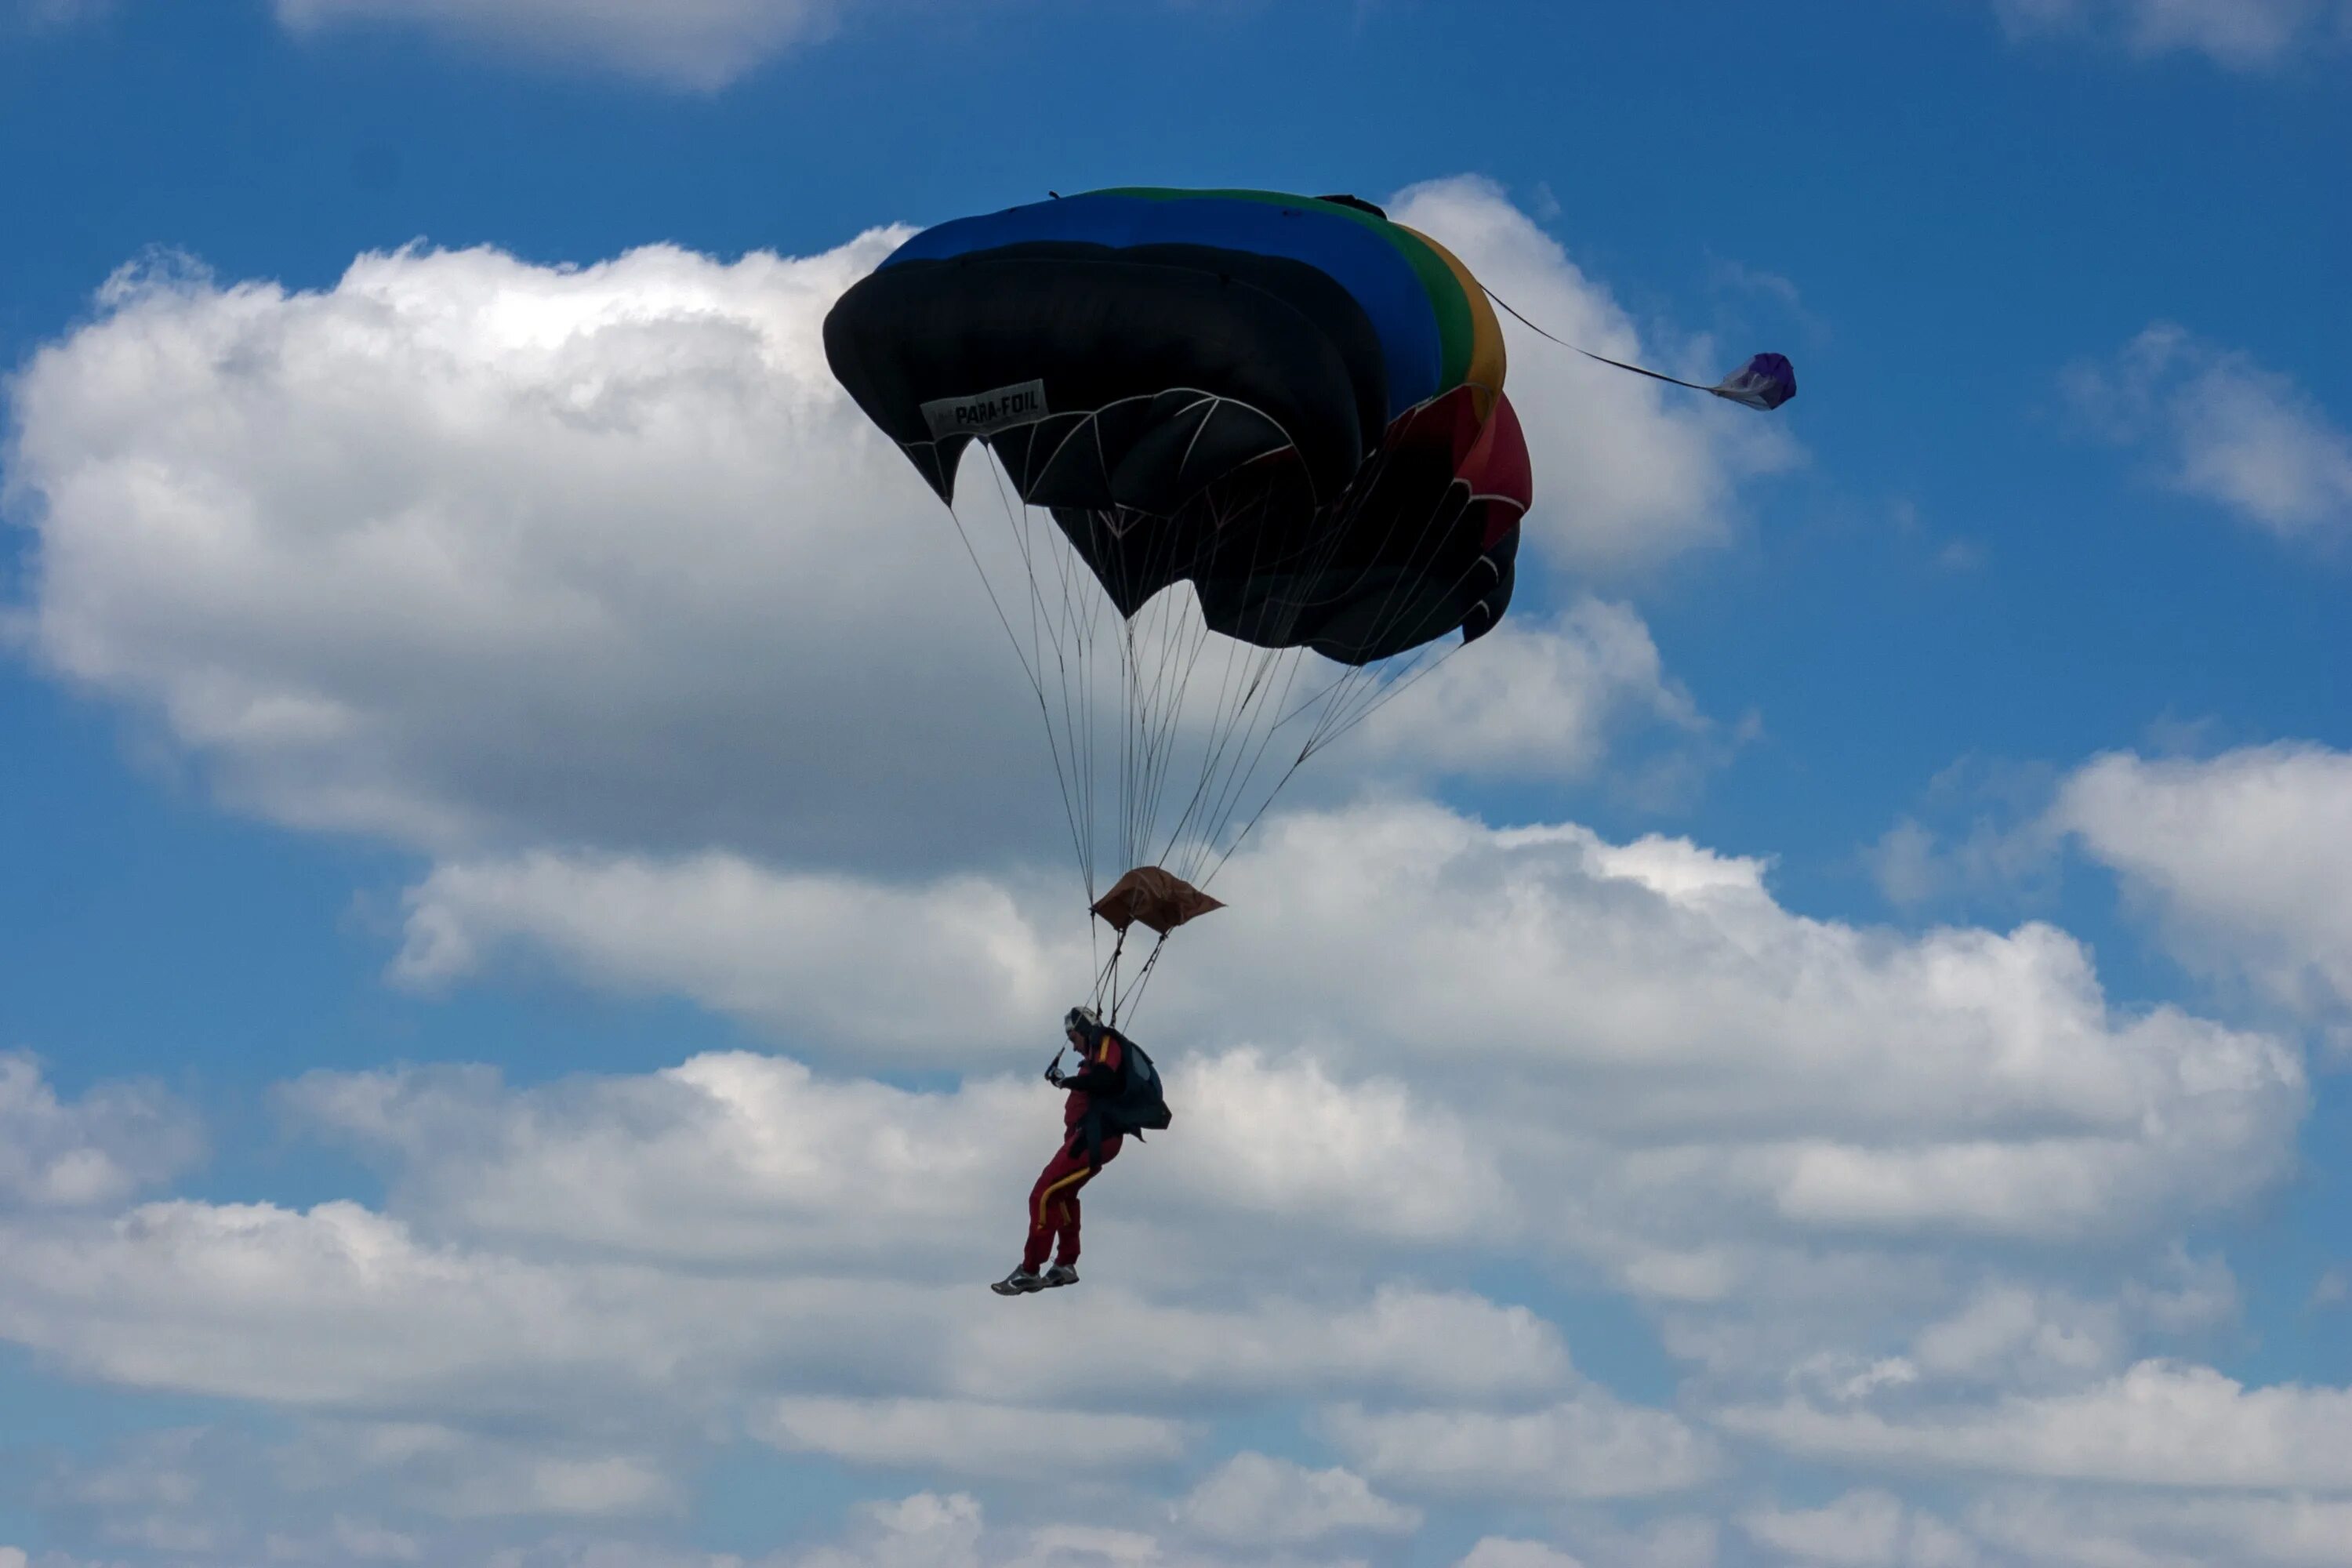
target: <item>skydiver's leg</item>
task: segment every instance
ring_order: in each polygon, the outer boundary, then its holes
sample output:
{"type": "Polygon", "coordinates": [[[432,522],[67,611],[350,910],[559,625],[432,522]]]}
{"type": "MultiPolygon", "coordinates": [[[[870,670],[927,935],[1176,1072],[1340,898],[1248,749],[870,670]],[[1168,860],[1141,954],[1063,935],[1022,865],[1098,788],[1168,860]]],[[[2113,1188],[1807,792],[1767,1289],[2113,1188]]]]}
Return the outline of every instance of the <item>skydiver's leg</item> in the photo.
{"type": "Polygon", "coordinates": [[[1042,1268],[1062,1226],[1063,1202],[1068,1192],[1089,1177],[1093,1171],[1082,1152],[1076,1152],[1066,1143],[1044,1170],[1034,1187],[1029,1201],[1029,1227],[1021,1267],[1024,1272],[1034,1274],[1042,1268]]]}
{"type": "Polygon", "coordinates": [[[1056,1263],[1063,1268],[1073,1268],[1079,1255],[1082,1212],[1079,1194],[1084,1185],[1118,1154],[1122,1140],[1118,1134],[1102,1140],[1098,1159],[1085,1168],[1082,1175],[1066,1188],[1055,1254],[1056,1263]]]}

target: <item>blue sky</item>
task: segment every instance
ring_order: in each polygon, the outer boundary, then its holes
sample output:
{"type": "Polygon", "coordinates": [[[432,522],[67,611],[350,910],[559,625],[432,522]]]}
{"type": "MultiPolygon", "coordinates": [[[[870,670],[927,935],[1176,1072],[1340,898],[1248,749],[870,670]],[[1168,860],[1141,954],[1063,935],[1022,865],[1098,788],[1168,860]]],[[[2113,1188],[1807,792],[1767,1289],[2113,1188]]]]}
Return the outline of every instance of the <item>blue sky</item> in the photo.
{"type": "Polygon", "coordinates": [[[2352,1561],[2346,1051],[2352,1048],[2351,412],[2340,393],[2352,14],[2334,0],[1958,0],[1658,8],[1217,0],[714,0],[681,17],[591,2],[16,0],[0,15],[0,363],[10,368],[0,607],[0,1565],[254,1561],[934,1563],[1891,1563],[2352,1561]],[[1803,391],[1769,418],[1679,398],[1511,338],[1539,499],[1507,628],[1323,761],[1234,866],[1234,910],[1171,962],[1152,1043],[1196,1125],[1101,1179],[1083,1289],[1013,1304],[988,1296],[1052,1126],[1034,1064],[1087,951],[1031,712],[938,510],[811,359],[814,321],[906,225],[1133,182],[1354,191],[1409,213],[1538,322],[1694,374],[1782,349],[1803,391]]]}

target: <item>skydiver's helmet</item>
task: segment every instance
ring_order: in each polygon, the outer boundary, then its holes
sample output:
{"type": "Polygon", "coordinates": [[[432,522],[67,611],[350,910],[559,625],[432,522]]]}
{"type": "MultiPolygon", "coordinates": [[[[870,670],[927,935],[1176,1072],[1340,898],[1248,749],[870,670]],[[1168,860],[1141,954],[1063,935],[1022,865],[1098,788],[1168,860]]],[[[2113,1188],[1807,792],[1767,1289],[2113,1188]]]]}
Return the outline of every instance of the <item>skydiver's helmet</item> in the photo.
{"type": "Polygon", "coordinates": [[[1099,1012],[1093,1007],[1082,1005],[1070,1009],[1065,1016],[1065,1033],[1076,1033],[1089,1047],[1103,1030],[1104,1025],[1099,1012]]]}

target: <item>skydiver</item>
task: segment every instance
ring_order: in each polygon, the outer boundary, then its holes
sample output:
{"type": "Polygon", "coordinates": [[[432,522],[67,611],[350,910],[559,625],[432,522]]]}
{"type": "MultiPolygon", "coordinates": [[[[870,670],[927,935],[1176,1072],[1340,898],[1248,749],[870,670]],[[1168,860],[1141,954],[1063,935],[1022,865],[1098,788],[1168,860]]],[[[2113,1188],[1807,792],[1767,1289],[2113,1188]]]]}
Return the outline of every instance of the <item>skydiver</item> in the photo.
{"type": "Polygon", "coordinates": [[[1125,1140],[1119,1131],[1104,1132],[1100,1107],[1128,1087],[1132,1047],[1118,1030],[1105,1025],[1097,1010],[1081,1005],[1065,1015],[1065,1038],[1081,1058],[1077,1071],[1064,1075],[1059,1052],[1045,1072],[1046,1080],[1066,1091],[1064,1143],[1041,1173],[1030,1194],[1027,1238],[1021,1265],[990,1288],[1001,1295],[1013,1296],[1076,1283],[1081,1215],[1079,1190],[1118,1154],[1125,1140]],[[1044,1268],[1050,1250],[1055,1257],[1051,1268],[1044,1268]]]}

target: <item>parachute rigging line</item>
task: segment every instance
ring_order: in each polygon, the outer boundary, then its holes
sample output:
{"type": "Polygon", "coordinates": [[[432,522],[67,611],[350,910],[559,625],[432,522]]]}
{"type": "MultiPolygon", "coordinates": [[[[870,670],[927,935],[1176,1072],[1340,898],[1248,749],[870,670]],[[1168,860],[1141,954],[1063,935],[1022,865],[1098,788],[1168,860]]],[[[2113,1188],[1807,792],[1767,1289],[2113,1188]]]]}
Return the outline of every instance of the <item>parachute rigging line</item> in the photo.
{"type": "MultiPolygon", "coordinates": [[[[1302,699],[1297,696],[1308,647],[1268,647],[1219,636],[1184,608],[1190,591],[1174,583],[1112,632],[1111,649],[1101,648],[1108,596],[1095,591],[1063,531],[1040,518],[1047,509],[1019,501],[992,447],[983,443],[1014,557],[1029,588],[1028,626],[1022,628],[955,505],[948,510],[1041,710],[1072,845],[1091,902],[1098,890],[1099,810],[1110,803],[1096,795],[1108,737],[1095,682],[1115,679],[1126,714],[1111,746],[1120,773],[1117,835],[1128,863],[1157,863],[1198,887],[1214,879],[1307,760],[1445,661],[1463,644],[1425,644],[1406,654],[1345,668],[1302,699]],[[1213,641],[1224,658],[1204,730],[1185,731],[1193,680],[1213,641]],[[1282,734],[1302,720],[1308,729],[1263,792],[1257,782],[1282,734]],[[1173,800],[1169,788],[1178,754],[1197,742],[1201,763],[1173,800]],[[1117,670],[1095,663],[1097,651],[1115,652],[1117,670]],[[1163,812],[1181,799],[1171,826],[1160,827],[1163,812]]],[[[1090,918],[1098,964],[1094,1001],[1113,1016],[1140,1007],[1166,933],[1130,978],[1124,972],[1124,931],[1118,932],[1106,958],[1090,918]]],[[[1407,563],[1421,557],[1459,509],[1443,500],[1425,511],[1408,508],[1384,521],[1384,542],[1402,542],[1407,563]]],[[[1173,520],[1118,510],[1091,521],[1153,531],[1139,559],[1156,580],[1181,542],[1173,520]]],[[[1244,575],[1256,578],[1278,552],[1272,531],[1239,526],[1244,575]]],[[[1280,556],[1312,574],[1331,564],[1344,540],[1336,531],[1280,556]]],[[[1394,583],[1381,590],[1371,635],[1392,630],[1407,603],[1394,583]]],[[[1258,499],[1221,508],[1220,528],[1243,525],[1268,501],[1258,499]]],[[[1272,614],[1293,616],[1315,604],[1311,598],[1274,599],[1272,614]]],[[[1381,454],[1357,480],[1369,488],[1388,466],[1381,454]]]]}

